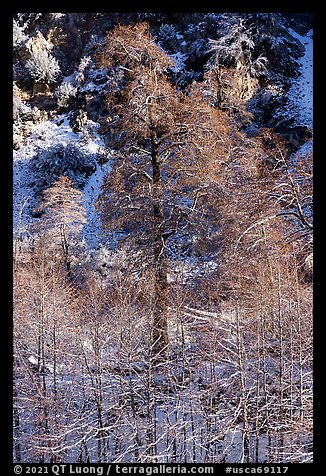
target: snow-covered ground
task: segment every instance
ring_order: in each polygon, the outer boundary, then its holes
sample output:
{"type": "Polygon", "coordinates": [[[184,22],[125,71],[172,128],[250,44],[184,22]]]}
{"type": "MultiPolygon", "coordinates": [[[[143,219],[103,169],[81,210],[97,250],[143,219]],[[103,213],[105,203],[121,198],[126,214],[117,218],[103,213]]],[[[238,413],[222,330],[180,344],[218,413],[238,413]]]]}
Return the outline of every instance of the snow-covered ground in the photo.
{"type": "Polygon", "coordinates": [[[302,146],[297,149],[293,156],[293,159],[297,159],[299,157],[304,156],[308,156],[313,153],[313,139],[306,141],[302,146]]]}
{"type": "Polygon", "coordinates": [[[301,36],[293,30],[289,29],[290,34],[299,40],[305,48],[305,53],[298,61],[300,64],[300,74],[294,81],[288,93],[288,101],[287,108],[288,116],[293,116],[298,124],[312,128],[313,126],[313,30],[310,30],[305,36],[301,36]]]}

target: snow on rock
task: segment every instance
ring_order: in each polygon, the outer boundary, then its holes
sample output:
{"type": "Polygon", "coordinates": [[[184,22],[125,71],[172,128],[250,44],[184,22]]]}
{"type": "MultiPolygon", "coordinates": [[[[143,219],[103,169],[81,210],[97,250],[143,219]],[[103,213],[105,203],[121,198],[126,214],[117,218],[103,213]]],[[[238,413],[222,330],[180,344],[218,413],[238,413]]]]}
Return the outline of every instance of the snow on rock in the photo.
{"type": "Polygon", "coordinates": [[[33,365],[38,365],[38,359],[36,357],[31,355],[31,356],[28,357],[28,361],[33,365]]]}
{"type": "Polygon", "coordinates": [[[293,116],[299,124],[307,127],[312,128],[313,124],[313,30],[310,30],[305,36],[301,36],[293,30],[289,29],[291,35],[299,40],[305,47],[305,53],[298,61],[300,65],[300,75],[294,81],[288,93],[288,102],[287,107],[288,111],[288,115],[293,116]]]}
{"type": "Polygon", "coordinates": [[[293,158],[295,158],[303,156],[308,156],[313,154],[313,141],[311,140],[306,141],[301,147],[299,147],[293,156],[293,158]]]}
{"type": "Polygon", "coordinates": [[[34,355],[30,355],[27,359],[32,369],[36,370],[34,371],[46,372],[50,372],[52,375],[54,371],[54,367],[52,364],[46,363],[44,368],[42,364],[39,368],[39,361],[34,355]]]}

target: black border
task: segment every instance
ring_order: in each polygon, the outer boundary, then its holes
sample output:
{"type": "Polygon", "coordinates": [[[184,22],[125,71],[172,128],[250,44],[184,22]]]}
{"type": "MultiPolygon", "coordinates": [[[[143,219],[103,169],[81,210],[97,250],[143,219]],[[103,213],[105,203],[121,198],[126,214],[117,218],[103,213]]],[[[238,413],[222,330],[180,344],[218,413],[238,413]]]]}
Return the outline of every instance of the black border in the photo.
{"type": "Polygon", "coordinates": [[[1,441],[0,448],[1,455],[0,466],[2,462],[8,465],[12,460],[12,407],[13,391],[12,387],[13,377],[13,354],[12,350],[13,334],[13,322],[12,318],[13,310],[12,259],[13,202],[12,187],[13,180],[12,159],[12,19],[6,14],[2,14],[0,24],[2,65],[1,114],[2,123],[1,128],[1,146],[2,164],[0,176],[1,243],[1,307],[0,358],[1,385],[0,422],[1,441]],[[4,66],[8,59],[8,69],[4,66]]]}

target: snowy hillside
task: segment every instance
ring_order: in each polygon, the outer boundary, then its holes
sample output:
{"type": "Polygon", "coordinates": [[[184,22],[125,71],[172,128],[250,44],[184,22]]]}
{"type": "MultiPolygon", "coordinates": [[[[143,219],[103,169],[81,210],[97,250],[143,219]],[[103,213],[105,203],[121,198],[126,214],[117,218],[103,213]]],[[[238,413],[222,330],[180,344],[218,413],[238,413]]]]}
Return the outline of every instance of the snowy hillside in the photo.
{"type": "MultiPolygon", "coordinates": [[[[14,178],[13,187],[14,207],[13,211],[14,231],[18,227],[23,228],[29,223],[33,221],[31,214],[36,203],[36,199],[34,187],[36,178],[31,165],[31,160],[39,150],[47,149],[55,144],[60,143],[65,145],[72,142],[78,144],[82,141],[82,149],[94,154],[106,148],[103,139],[97,132],[98,125],[88,120],[88,126],[93,128],[93,138],[84,139],[83,134],[73,132],[65,115],[59,115],[55,120],[42,122],[37,124],[30,124],[30,134],[27,138],[24,145],[14,152],[14,178]]],[[[300,41],[305,48],[305,53],[298,61],[300,65],[298,77],[293,80],[292,85],[287,94],[287,105],[279,113],[283,117],[293,118],[296,124],[312,127],[313,119],[313,31],[311,30],[303,37],[289,27],[289,32],[292,36],[300,41]]],[[[98,246],[101,240],[100,223],[94,205],[99,196],[102,183],[110,170],[110,163],[102,165],[97,164],[95,172],[87,180],[82,190],[85,198],[85,205],[87,212],[87,223],[84,228],[84,233],[87,244],[91,248],[98,246]]],[[[182,71],[185,67],[184,61],[187,56],[177,51],[172,57],[177,65],[171,69],[176,72],[182,71]]],[[[94,70],[90,80],[82,87],[86,92],[92,85],[92,91],[103,91],[103,85],[97,86],[93,83],[94,70]]],[[[105,154],[111,154],[107,150],[105,154]]]]}
{"type": "MultiPolygon", "coordinates": [[[[67,117],[63,115],[52,121],[47,121],[31,126],[31,133],[26,140],[26,143],[18,150],[14,151],[13,176],[14,180],[13,185],[14,201],[13,216],[14,230],[20,229],[21,231],[29,224],[33,221],[32,215],[33,209],[37,205],[36,176],[36,172],[32,165],[32,159],[36,156],[39,151],[50,149],[53,145],[60,144],[64,146],[73,143],[77,144],[86,153],[95,155],[104,150],[104,143],[102,139],[96,131],[97,126],[89,120],[88,126],[93,128],[93,138],[85,138],[81,134],[73,132],[69,125],[67,117]]],[[[87,214],[87,222],[83,230],[87,245],[91,248],[96,247],[100,239],[100,223],[94,205],[98,198],[103,181],[110,169],[110,162],[108,161],[101,165],[97,163],[95,172],[87,179],[85,184],[82,189],[84,197],[84,204],[87,214]]]]}

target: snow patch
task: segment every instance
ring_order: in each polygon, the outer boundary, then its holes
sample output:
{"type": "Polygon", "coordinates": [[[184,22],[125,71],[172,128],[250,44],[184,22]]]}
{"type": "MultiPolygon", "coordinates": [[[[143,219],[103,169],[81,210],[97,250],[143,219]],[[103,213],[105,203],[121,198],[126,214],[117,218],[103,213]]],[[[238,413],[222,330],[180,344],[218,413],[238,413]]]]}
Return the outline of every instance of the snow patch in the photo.
{"type": "Polygon", "coordinates": [[[293,37],[297,38],[305,47],[305,53],[298,61],[300,65],[300,75],[294,81],[288,93],[288,103],[287,105],[288,115],[295,117],[297,122],[302,125],[312,128],[313,124],[313,30],[311,30],[303,37],[290,28],[289,31],[293,37]]]}
{"type": "Polygon", "coordinates": [[[295,153],[293,157],[295,158],[308,155],[313,154],[313,142],[314,141],[310,140],[306,142],[300,147],[298,149],[295,153]]]}
{"type": "Polygon", "coordinates": [[[101,166],[97,164],[96,170],[90,177],[82,191],[84,199],[83,204],[86,210],[87,216],[87,222],[84,227],[83,230],[84,237],[89,248],[92,249],[96,248],[100,245],[101,239],[101,222],[97,211],[95,207],[95,204],[100,194],[101,188],[105,179],[111,170],[112,167],[110,162],[107,162],[101,166]]]}

